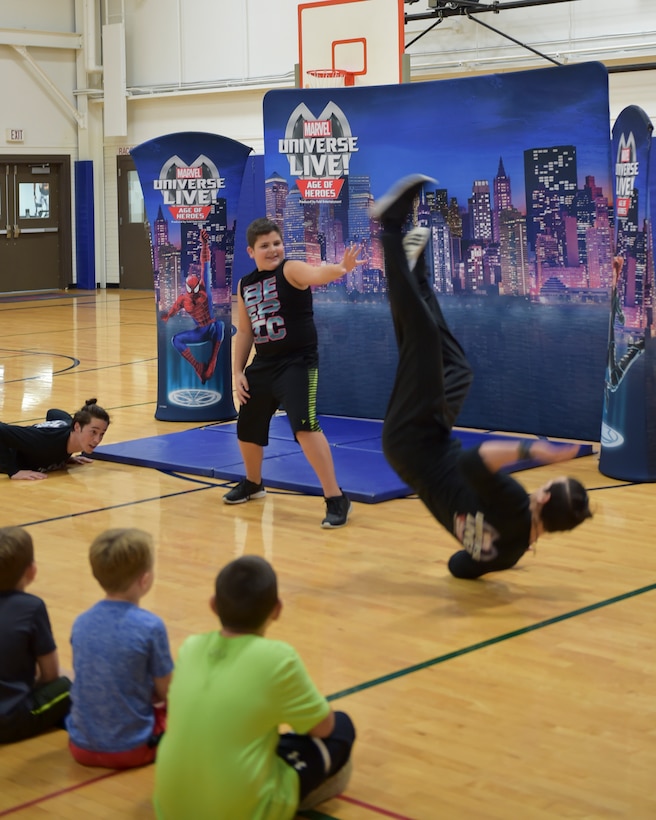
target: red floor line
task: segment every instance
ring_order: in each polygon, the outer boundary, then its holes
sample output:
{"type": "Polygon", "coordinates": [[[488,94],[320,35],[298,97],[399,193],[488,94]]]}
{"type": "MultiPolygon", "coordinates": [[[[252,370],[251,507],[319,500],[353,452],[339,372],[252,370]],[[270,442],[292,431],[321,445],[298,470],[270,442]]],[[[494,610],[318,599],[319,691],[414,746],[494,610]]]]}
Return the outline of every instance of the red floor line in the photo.
{"type": "Polygon", "coordinates": [[[405,815],[401,815],[363,801],[344,795],[339,795],[337,799],[368,809],[376,813],[394,820],[411,820],[413,819],[405,815]]]}
{"type": "MultiPolygon", "coordinates": [[[[120,774],[122,770],[112,770],[96,777],[61,789],[44,795],[34,799],[0,811],[0,818],[65,794],[86,786],[120,774]]],[[[413,819],[405,815],[401,815],[371,804],[345,795],[340,795],[338,799],[367,809],[382,816],[390,818],[393,820],[411,820],[413,819]]]]}
{"type": "Polygon", "coordinates": [[[0,811],[0,818],[10,814],[57,797],[63,794],[65,794],[86,786],[114,776],[120,773],[120,770],[114,770],[93,778],[61,789],[4,810],[0,811]]]}

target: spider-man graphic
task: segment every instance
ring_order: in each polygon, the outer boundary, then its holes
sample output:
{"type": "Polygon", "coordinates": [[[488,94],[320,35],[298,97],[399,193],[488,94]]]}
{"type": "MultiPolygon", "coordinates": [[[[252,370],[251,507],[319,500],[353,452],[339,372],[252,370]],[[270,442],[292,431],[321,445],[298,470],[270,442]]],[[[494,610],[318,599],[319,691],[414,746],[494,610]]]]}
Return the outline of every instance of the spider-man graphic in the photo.
{"type": "Polygon", "coordinates": [[[190,272],[185,279],[186,292],[180,295],[170,309],[161,315],[164,322],[184,309],[194,321],[197,327],[175,334],[171,341],[176,350],[191,364],[203,384],[209,380],[215,371],[219,349],[224,337],[224,324],[221,320],[213,319],[211,313],[211,304],[208,295],[210,291],[210,258],[209,237],[206,229],[201,229],[200,236],[201,240],[200,265],[202,276],[195,272],[190,272]],[[210,358],[206,363],[198,361],[189,348],[189,344],[198,344],[209,341],[213,344],[210,358]]]}

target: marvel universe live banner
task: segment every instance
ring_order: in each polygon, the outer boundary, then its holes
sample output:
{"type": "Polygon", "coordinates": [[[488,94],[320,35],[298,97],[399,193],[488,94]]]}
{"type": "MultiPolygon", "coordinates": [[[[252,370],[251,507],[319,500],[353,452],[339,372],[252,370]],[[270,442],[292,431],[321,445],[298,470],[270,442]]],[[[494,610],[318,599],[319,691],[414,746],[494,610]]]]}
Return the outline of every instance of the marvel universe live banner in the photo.
{"type": "Polygon", "coordinates": [[[369,204],[402,175],[419,171],[439,179],[417,205],[411,221],[431,228],[428,252],[434,286],[448,319],[474,366],[474,385],[458,422],[469,426],[598,440],[603,400],[612,271],[612,195],[607,72],[599,63],[498,75],[390,86],[270,91],[264,100],[266,202],[268,214],[282,225],[287,257],[315,263],[339,261],[346,242],[362,242],[367,263],[337,283],[315,290],[315,314],[320,337],[319,410],[324,413],[379,418],[384,415],[396,368],[397,352],[388,306],[379,225],[368,217],[369,204]]]}
{"type": "Polygon", "coordinates": [[[150,231],[158,331],[158,394],[156,418],[169,421],[211,421],[231,419],[236,415],[232,394],[231,369],[231,306],[235,219],[245,164],[251,149],[228,138],[206,133],[176,133],[147,142],[131,150],[140,179],[150,231]]]}
{"type": "Polygon", "coordinates": [[[652,125],[644,111],[636,106],[630,106],[622,111],[613,128],[612,153],[615,165],[616,240],[617,254],[624,258],[622,271],[613,286],[605,383],[600,462],[600,469],[604,474],[624,480],[656,481],[656,357],[653,320],[654,274],[652,207],[656,207],[656,170],[651,159],[652,125]]]}

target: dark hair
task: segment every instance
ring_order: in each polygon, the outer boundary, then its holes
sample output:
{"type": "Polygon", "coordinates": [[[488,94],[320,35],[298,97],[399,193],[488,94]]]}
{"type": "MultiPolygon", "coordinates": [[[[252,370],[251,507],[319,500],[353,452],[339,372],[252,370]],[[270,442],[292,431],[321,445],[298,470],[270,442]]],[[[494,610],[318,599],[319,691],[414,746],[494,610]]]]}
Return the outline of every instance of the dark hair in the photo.
{"type": "Polygon", "coordinates": [[[0,591],[7,591],[15,589],[25,572],[34,560],[33,542],[29,533],[21,527],[9,526],[0,529],[0,591]]]}
{"type": "Polygon", "coordinates": [[[267,218],[259,218],[251,222],[246,231],[247,243],[250,248],[254,247],[256,240],[260,236],[275,232],[282,238],[282,233],[279,225],[275,222],[267,218]]]}
{"type": "Polygon", "coordinates": [[[550,499],[542,506],[541,517],[545,532],[551,532],[571,530],[588,518],[593,517],[589,507],[589,501],[588,494],[584,486],[574,478],[567,478],[561,481],[555,481],[549,486],[550,499]]]}
{"type": "Polygon", "coordinates": [[[264,558],[253,555],[245,555],[226,565],[218,574],[215,583],[216,605],[218,615],[223,627],[239,632],[253,632],[258,630],[270,616],[278,601],[277,577],[272,567],[264,558]]]}
{"type": "Polygon", "coordinates": [[[74,414],[72,425],[74,428],[75,423],[79,423],[81,429],[91,422],[92,418],[98,419],[110,424],[110,417],[106,410],[98,405],[96,398],[91,398],[86,401],[84,406],[74,414]]]}

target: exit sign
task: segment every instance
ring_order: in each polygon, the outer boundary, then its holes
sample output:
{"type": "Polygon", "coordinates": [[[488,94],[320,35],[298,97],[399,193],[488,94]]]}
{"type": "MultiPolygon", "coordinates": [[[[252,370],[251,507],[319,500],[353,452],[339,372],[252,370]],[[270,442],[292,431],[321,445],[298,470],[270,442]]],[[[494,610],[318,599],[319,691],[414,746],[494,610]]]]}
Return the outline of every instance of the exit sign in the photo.
{"type": "Polygon", "coordinates": [[[25,137],[24,136],[24,130],[15,128],[8,128],[6,131],[6,138],[7,142],[23,142],[25,137]]]}

